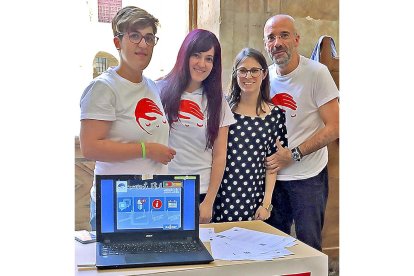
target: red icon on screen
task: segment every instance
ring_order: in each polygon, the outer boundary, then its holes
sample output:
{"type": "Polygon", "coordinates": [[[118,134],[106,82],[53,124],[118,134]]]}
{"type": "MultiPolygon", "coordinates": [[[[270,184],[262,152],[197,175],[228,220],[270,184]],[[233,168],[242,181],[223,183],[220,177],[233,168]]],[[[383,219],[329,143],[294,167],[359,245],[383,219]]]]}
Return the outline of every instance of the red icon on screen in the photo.
{"type": "Polygon", "coordinates": [[[152,206],[154,209],[160,209],[162,206],[162,201],[158,199],[155,199],[154,201],[153,199],[152,206]]]}

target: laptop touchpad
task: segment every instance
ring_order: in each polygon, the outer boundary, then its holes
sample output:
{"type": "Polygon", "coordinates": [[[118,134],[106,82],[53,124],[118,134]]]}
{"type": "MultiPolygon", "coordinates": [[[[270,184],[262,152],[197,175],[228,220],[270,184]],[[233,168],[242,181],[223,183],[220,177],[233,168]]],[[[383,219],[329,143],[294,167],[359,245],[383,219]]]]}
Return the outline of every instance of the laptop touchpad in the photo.
{"type": "Polygon", "coordinates": [[[125,258],[125,262],[128,263],[151,263],[158,262],[160,258],[154,254],[132,254],[130,255],[126,255],[125,258]]]}

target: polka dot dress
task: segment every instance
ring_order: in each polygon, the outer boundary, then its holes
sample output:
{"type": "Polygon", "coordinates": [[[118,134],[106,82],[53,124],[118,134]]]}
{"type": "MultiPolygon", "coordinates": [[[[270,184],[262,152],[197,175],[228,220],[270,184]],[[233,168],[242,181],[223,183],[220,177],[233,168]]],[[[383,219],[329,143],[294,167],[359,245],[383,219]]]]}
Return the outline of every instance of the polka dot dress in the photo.
{"type": "Polygon", "coordinates": [[[218,222],[253,220],[256,211],[263,199],[265,188],[265,158],[276,151],[275,141],[278,137],[283,146],[287,146],[287,136],[285,124],[285,116],[279,108],[275,107],[266,117],[251,117],[233,113],[237,122],[229,127],[226,168],[224,174],[221,185],[218,192],[214,208],[214,216],[213,221],[218,222]]]}

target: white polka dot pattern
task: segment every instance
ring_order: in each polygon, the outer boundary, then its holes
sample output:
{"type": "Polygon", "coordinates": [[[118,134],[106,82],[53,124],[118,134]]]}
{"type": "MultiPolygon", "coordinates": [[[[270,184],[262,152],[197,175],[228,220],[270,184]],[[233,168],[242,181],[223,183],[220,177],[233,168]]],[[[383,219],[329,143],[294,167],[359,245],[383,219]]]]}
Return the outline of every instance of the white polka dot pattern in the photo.
{"type": "Polygon", "coordinates": [[[213,221],[217,222],[249,220],[252,220],[256,211],[263,199],[265,187],[265,158],[276,151],[275,142],[278,136],[282,145],[288,145],[285,123],[285,117],[281,110],[275,107],[270,114],[263,118],[243,116],[235,113],[234,116],[237,122],[229,127],[227,158],[225,171],[214,208],[214,212],[213,221]]]}

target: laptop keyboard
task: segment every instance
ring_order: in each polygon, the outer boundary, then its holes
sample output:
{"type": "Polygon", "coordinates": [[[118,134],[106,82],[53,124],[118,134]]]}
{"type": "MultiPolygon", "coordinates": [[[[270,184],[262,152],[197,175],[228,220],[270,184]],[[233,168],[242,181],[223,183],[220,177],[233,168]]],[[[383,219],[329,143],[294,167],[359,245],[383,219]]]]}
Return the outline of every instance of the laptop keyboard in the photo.
{"type": "Polygon", "coordinates": [[[131,243],[116,243],[107,245],[103,244],[101,253],[104,255],[121,255],[128,254],[151,253],[156,253],[179,252],[194,252],[201,251],[202,247],[195,241],[167,241],[169,242],[161,241],[151,241],[153,242],[131,243]]]}

